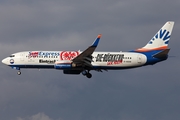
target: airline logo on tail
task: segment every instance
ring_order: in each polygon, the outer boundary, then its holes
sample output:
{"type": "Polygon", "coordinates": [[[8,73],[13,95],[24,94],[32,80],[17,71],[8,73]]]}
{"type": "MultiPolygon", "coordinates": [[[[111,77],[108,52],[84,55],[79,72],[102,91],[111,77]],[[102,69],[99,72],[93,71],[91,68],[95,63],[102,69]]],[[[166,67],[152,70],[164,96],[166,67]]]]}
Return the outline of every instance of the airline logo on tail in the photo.
{"type": "Polygon", "coordinates": [[[172,21],[168,21],[170,22],[166,22],[166,23],[154,36],[146,45],[146,46],[143,47],[136,50],[138,52],[144,52],[154,50],[160,50],[167,49],[168,47],[168,45],[172,31],[174,24],[174,22],[172,21]]]}
{"type": "Polygon", "coordinates": [[[162,43],[167,44],[168,44],[170,37],[170,32],[166,30],[162,30],[162,29],[150,40],[149,44],[153,44],[154,42],[158,40],[159,43],[161,39],[162,43]]]}

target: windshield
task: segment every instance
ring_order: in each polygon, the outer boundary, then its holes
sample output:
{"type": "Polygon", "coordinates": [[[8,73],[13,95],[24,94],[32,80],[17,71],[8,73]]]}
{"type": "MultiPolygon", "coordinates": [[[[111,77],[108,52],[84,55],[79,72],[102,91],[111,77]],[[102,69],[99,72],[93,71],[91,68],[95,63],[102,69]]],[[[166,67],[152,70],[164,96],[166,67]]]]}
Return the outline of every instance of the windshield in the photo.
{"type": "Polygon", "coordinates": [[[11,55],[8,57],[15,57],[15,55],[11,55]]]}

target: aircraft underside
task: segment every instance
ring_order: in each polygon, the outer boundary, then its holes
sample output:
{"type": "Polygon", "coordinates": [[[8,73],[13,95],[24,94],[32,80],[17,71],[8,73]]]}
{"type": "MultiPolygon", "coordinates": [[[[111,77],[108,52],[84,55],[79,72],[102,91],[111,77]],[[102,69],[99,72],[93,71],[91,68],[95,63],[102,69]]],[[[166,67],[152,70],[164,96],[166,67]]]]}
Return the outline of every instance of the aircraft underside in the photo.
{"type": "MultiPolygon", "coordinates": [[[[64,74],[79,75],[81,73],[88,78],[91,78],[92,76],[93,75],[89,72],[92,70],[96,70],[94,71],[101,72],[111,70],[115,70],[128,69],[133,68],[136,66],[132,67],[133,66],[129,67],[122,67],[118,66],[114,67],[110,66],[112,67],[108,66],[93,66],[92,68],[84,69],[82,66],[82,68],[66,69],[62,69],[64,74]]],[[[55,69],[54,66],[55,65],[12,65],[14,66],[10,65],[8,65],[12,68],[18,70],[17,74],[20,75],[21,75],[21,69],[26,69],[30,68],[35,69],[55,69]]],[[[138,67],[137,65],[136,67],[138,67]]]]}

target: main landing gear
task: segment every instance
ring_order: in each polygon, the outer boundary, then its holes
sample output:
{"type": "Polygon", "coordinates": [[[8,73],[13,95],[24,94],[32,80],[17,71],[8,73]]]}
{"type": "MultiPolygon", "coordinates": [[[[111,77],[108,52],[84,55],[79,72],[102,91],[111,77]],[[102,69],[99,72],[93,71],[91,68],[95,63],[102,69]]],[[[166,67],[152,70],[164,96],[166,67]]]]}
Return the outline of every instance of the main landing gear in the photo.
{"type": "Polygon", "coordinates": [[[89,73],[89,69],[88,71],[84,70],[83,72],[82,70],[82,74],[88,78],[91,78],[93,76],[91,75],[93,74],[89,73]]]}

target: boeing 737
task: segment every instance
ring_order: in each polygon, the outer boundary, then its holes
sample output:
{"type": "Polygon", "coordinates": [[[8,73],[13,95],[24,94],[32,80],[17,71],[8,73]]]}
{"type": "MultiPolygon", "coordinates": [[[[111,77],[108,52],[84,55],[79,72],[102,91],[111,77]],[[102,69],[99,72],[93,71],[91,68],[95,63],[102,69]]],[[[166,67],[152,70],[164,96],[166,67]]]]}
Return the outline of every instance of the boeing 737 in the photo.
{"type": "Polygon", "coordinates": [[[9,66],[14,69],[18,70],[17,74],[20,75],[21,73],[21,68],[38,68],[36,69],[47,68],[61,70],[63,70],[64,75],[65,74],[79,74],[81,73],[88,78],[92,78],[92,73],[91,75],[90,71],[93,70],[100,72],[109,70],[117,70],[134,68],[148,65],[152,65],[159,62],[166,60],[168,58],[168,54],[169,50],[168,45],[174,24],[174,22],[173,21],[169,21],[164,24],[164,25],[155,35],[144,47],[126,52],[95,52],[95,50],[98,45],[99,41],[101,37],[100,33],[90,47],[83,51],[26,51],[15,53],[6,58],[2,60],[2,63],[9,66]]]}

